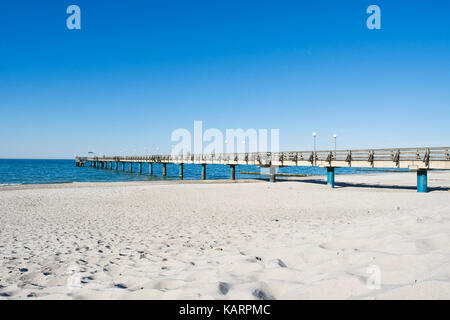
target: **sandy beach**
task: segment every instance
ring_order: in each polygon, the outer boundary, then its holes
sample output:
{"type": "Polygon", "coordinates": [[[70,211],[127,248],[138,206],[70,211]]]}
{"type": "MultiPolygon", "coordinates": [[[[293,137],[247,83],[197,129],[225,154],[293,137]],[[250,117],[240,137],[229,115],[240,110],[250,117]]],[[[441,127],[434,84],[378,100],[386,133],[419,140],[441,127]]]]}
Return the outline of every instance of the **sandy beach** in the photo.
{"type": "Polygon", "coordinates": [[[415,191],[416,173],[397,173],[336,176],[336,189],[330,189],[324,182],[325,177],[308,177],[274,183],[262,181],[212,181],[101,183],[80,183],[53,185],[0,186],[0,299],[450,299],[450,172],[430,172],[428,176],[431,193],[421,194],[415,191]]]}

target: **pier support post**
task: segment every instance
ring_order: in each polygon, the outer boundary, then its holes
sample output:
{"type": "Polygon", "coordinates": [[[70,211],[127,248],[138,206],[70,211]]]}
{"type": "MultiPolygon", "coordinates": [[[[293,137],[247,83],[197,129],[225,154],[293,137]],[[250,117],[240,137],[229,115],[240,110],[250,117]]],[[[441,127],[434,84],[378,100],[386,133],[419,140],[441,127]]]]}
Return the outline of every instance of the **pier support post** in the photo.
{"type": "Polygon", "coordinates": [[[122,164],[122,171],[125,172],[125,165],[126,163],[125,162],[121,162],[122,164]]]}
{"type": "Polygon", "coordinates": [[[119,167],[119,163],[117,160],[116,163],[115,169],[117,172],[119,167]]]}
{"type": "Polygon", "coordinates": [[[201,178],[202,180],[206,180],[206,164],[202,164],[202,169],[201,178]]]}
{"type": "Polygon", "coordinates": [[[143,163],[141,161],[139,164],[139,174],[142,174],[142,167],[143,163]]]}
{"type": "Polygon", "coordinates": [[[113,163],[114,162],[110,161],[110,169],[113,170],[113,163]]]}
{"type": "Polygon", "coordinates": [[[235,180],[235,165],[230,165],[231,173],[231,177],[230,175],[231,180],[235,180]]]}
{"type": "Polygon", "coordinates": [[[425,193],[428,192],[427,183],[427,170],[418,170],[417,173],[417,192],[425,193]]]}
{"type": "Polygon", "coordinates": [[[103,160],[101,163],[101,168],[104,169],[105,167],[105,163],[103,160]]]}
{"type": "Polygon", "coordinates": [[[180,163],[180,165],[179,178],[182,180],[184,176],[184,172],[183,163],[180,163]]]}
{"type": "Polygon", "coordinates": [[[327,185],[328,185],[332,188],[336,187],[335,186],[335,168],[333,167],[327,167],[327,185]]]}
{"type": "Polygon", "coordinates": [[[165,177],[167,174],[167,164],[165,163],[163,163],[163,176],[165,177]]]}
{"type": "Polygon", "coordinates": [[[275,176],[276,171],[276,167],[274,166],[270,166],[270,182],[276,182],[276,174],[275,176]]]}
{"type": "Polygon", "coordinates": [[[130,173],[134,172],[133,171],[133,162],[130,162],[130,173]]]}
{"type": "Polygon", "coordinates": [[[151,161],[149,164],[149,174],[152,175],[153,175],[153,164],[151,161]]]}

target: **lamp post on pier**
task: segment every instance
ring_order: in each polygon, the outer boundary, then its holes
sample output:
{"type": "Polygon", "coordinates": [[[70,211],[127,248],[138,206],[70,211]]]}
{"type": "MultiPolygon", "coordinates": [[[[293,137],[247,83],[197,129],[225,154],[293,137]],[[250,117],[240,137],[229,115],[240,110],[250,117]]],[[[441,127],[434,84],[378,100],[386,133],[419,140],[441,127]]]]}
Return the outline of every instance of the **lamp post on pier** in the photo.
{"type": "Polygon", "coordinates": [[[316,139],[317,133],[315,132],[312,133],[314,141],[313,157],[313,162],[315,165],[316,161],[316,139]]]}
{"type": "Polygon", "coordinates": [[[336,144],[337,134],[335,134],[333,135],[334,141],[334,146],[335,158],[336,156],[336,144]]]}

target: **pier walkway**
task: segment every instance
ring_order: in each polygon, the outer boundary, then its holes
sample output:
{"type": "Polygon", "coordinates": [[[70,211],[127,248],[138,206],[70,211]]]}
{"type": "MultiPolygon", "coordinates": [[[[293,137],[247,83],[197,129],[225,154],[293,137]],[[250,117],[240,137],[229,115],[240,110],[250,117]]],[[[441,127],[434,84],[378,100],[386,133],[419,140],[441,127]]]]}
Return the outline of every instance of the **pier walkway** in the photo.
{"type": "Polygon", "coordinates": [[[119,156],[87,157],[76,157],[76,166],[83,166],[88,165],[94,167],[107,168],[125,171],[125,163],[139,163],[139,173],[142,173],[142,163],[149,163],[149,173],[153,175],[153,163],[163,164],[163,176],[166,176],[166,164],[176,164],[180,166],[179,177],[183,179],[183,164],[197,164],[202,165],[201,179],[206,179],[206,165],[211,164],[220,164],[230,166],[230,178],[235,180],[235,165],[252,165],[270,168],[270,181],[275,182],[276,178],[276,168],[290,166],[314,166],[327,168],[327,183],[333,188],[335,183],[335,168],[344,167],[371,168],[404,168],[417,172],[417,192],[427,192],[427,172],[434,169],[445,170],[450,170],[450,147],[435,147],[433,148],[413,148],[346,150],[306,151],[241,153],[180,155],[119,156]]]}

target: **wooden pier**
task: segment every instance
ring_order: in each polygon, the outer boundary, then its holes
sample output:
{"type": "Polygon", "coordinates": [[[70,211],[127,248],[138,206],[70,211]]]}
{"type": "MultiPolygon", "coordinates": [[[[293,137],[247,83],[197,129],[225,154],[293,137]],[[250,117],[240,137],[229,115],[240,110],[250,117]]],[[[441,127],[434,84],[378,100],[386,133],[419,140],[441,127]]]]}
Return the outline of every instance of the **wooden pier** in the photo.
{"type": "MultiPolygon", "coordinates": [[[[149,173],[153,175],[153,163],[163,164],[163,176],[167,175],[167,164],[176,164],[180,165],[179,177],[183,179],[183,164],[197,164],[202,165],[201,179],[206,180],[206,170],[208,164],[220,164],[230,166],[231,173],[230,178],[235,180],[235,166],[240,165],[252,165],[270,168],[270,181],[275,182],[276,178],[275,168],[290,166],[315,166],[327,169],[327,183],[333,188],[335,183],[335,168],[344,167],[369,168],[404,168],[417,172],[417,192],[427,192],[427,172],[434,169],[445,170],[450,170],[450,147],[436,147],[432,148],[408,148],[386,149],[344,150],[309,151],[275,152],[242,153],[222,154],[171,155],[127,156],[81,157],[76,157],[76,166],[83,166],[87,163],[93,167],[106,168],[118,170],[120,165],[124,172],[126,163],[139,163],[139,173],[142,173],[142,163],[150,163],[149,173]]],[[[129,171],[132,172],[132,164],[129,171]]]]}

